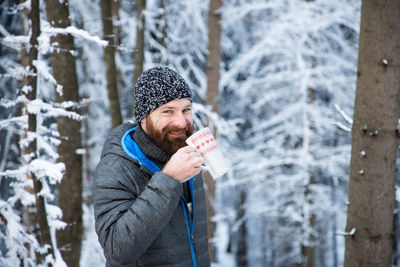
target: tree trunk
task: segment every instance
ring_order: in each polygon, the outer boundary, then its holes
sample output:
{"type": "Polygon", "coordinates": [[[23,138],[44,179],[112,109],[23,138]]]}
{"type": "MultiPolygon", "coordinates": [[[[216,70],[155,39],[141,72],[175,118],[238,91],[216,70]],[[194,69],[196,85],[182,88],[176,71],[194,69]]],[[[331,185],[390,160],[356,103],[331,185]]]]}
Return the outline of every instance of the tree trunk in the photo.
{"type": "MultiPolygon", "coordinates": [[[[121,24],[117,23],[117,25],[113,25],[114,33],[114,42],[117,49],[121,44],[122,42],[122,29],[121,24]]],[[[112,8],[112,14],[115,19],[119,22],[121,18],[120,19],[120,14],[121,2],[123,0],[112,0],[112,4],[111,2],[112,8]]]]}
{"type": "MultiPolygon", "coordinates": [[[[332,260],[332,267],[337,267],[339,266],[338,261],[338,251],[337,236],[338,235],[334,234],[331,236],[332,242],[332,249],[331,251],[333,259],[332,260]]],[[[334,183],[332,184],[331,193],[331,201],[335,206],[337,202],[336,198],[337,192],[336,184],[334,183]]],[[[332,233],[335,233],[337,230],[337,214],[335,213],[333,213],[331,218],[332,228],[332,233]]]]}
{"type": "MultiPolygon", "coordinates": [[[[221,0],[210,0],[210,5],[208,17],[209,29],[209,35],[208,52],[206,65],[207,85],[207,90],[205,104],[212,106],[212,111],[218,113],[219,111],[219,103],[218,99],[219,95],[219,71],[221,54],[220,51],[220,45],[221,25],[220,27],[221,15],[218,10],[223,6],[221,0]]],[[[204,181],[206,185],[206,201],[208,224],[209,252],[211,262],[216,262],[216,253],[214,244],[212,241],[214,237],[216,225],[211,219],[215,214],[214,206],[215,198],[215,182],[209,173],[205,171],[204,176],[204,181]]],[[[216,132],[214,130],[214,136],[216,136],[216,132]]]]}
{"type": "Polygon", "coordinates": [[[217,113],[219,112],[219,73],[221,53],[220,51],[220,47],[221,25],[220,27],[221,15],[219,10],[222,6],[222,0],[210,0],[210,5],[208,17],[209,31],[209,36],[208,51],[206,67],[207,83],[206,105],[210,105],[213,111],[217,113]]]}
{"type": "MultiPolygon", "coordinates": [[[[126,88],[125,82],[122,76],[122,72],[117,59],[121,60],[126,56],[122,53],[120,48],[122,43],[123,32],[121,22],[120,12],[121,6],[121,0],[112,0],[112,12],[113,20],[114,38],[115,52],[114,54],[116,58],[116,70],[117,88],[119,88],[118,92],[119,92],[120,109],[122,120],[124,120],[124,106],[123,101],[120,100],[125,100],[125,104],[127,102],[131,105],[131,100],[125,99],[124,98],[123,88],[126,88]],[[118,22],[114,24],[115,20],[118,22]]],[[[130,110],[128,115],[130,117],[130,110]]]]}
{"type": "MultiPolygon", "coordinates": [[[[85,100],[87,100],[83,106],[82,113],[83,111],[84,119],[82,123],[83,129],[83,144],[85,152],[84,155],[84,164],[83,162],[84,167],[83,167],[85,175],[84,176],[85,182],[86,180],[86,185],[90,185],[91,183],[92,177],[92,171],[90,167],[91,155],[90,131],[89,116],[89,97],[84,93],[82,97],[85,100]]],[[[90,186],[84,186],[84,190],[83,194],[85,197],[84,201],[87,206],[93,205],[92,200],[92,194],[90,188],[90,186]]]]}
{"type": "MultiPolygon", "coordinates": [[[[313,233],[308,233],[306,237],[307,239],[307,244],[303,244],[301,248],[302,258],[303,256],[303,262],[301,266],[308,267],[315,267],[315,237],[313,233]]],[[[313,204],[313,200],[311,200],[312,194],[311,186],[315,183],[315,179],[310,172],[309,182],[307,186],[305,191],[306,205],[312,209],[313,204]]],[[[305,220],[306,228],[310,228],[310,231],[314,231],[315,226],[316,222],[316,215],[311,211],[305,215],[305,220]]]]}
{"type": "MultiPolygon", "coordinates": [[[[145,48],[144,40],[145,18],[143,12],[145,10],[146,6],[146,0],[137,0],[136,3],[137,24],[136,43],[134,55],[134,67],[133,88],[136,83],[137,80],[143,71],[144,59],[144,46],[145,48]]],[[[132,113],[134,118],[134,106],[135,104],[134,93],[132,90],[133,100],[132,113]]]]}
{"type": "MultiPolygon", "coordinates": [[[[24,69],[33,69],[36,75],[37,72],[36,68],[32,63],[37,57],[38,52],[37,49],[33,44],[37,43],[37,39],[33,35],[33,29],[29,45],[22,43],[20,52],[21,58],[21,64],[24,69]],[[35,52],[28,50],[31,48],[36,50],[35,52]]],[[[21,206],[23,224],[27,227],[28,231],[34,233],[39,241],[39,238],[35,229],[37,224],[35,218],[37,214],[31,206],[21,206]]],[[[20,22],[20,35],[30,35],[30,29],[35,25],[32,21],[33,17],[33,9],[24,8],[20,12],[19,20],[20,22]]],[[[27,99],[31,100],[36,99],[37,76],[31,77],[25,74],[22,81],[23,86],[30,86],[32,89],[31,94],[25,94],[27,99]]],[[[28,114],[28,128],[25,128],[23,137],[24,139],[28,137],[28,132],[31,131],[36,132],[36,115],[32,114],[28,114]]],[[[21,159],[24,159],[25,155],[28,155],[32,152],[36,152],[37,148],[37,143],[33,141],[29,145],[28,147],[21,147],[20,154],[21,152],[21,159]]],[[[28,193],[34,196],[35,192],[34,187],[28,185],[24,188],[28,193]]],[[[27,103],[24,103],[20,115],[27,112],[27,103]]],[[[26,179],[32,180],[32,185],[34,185],[34,178],[32,174],[28,174],[26,179]]],[[[30,159],[26,160],[25,164],[29,164],[34,158],[31,157],[30,159]]],[[[21,257],[21,265],[24,265],[25,259],[21,257]]],[[[30,244],[25,244],[28,251],[30,250],[30,244]]],[[[26,0],[20,0],[20,4],[24,4],[26,0]]],[[[40,34],[36,29],[35,34],[40,34]]],[[[21,89],[20,94],[24,93],[21,89]]]]}
{"type": "MultiPolygon", "coordinates": [[[[247,254],[247,231],[246,220],[243,220],[243,221],[239,227],[238,232],[238,246],[236,256],[236,260],[237,266],[243,267],[247,267],[248,265],[247,254]]],[[[242,220],[246,215],[245,204],[246,206],[246,198],[247,198],[245,188],[244,190],[240,192],[240,200],[238,210],[237,218],[238,220],[242,220]]]]}
{"type": "MultiPolygon", "coordinates": [[[[45,199],[40,194],[42,187],[41,180],[37,179],[34,173],[29,173],[27,178],[33,180],[34,191],[36,203],[35,205],[36,213],[29,211],[27,213],[28,225],[31,225],[34,233],[41,246],[48,245],[50,246],[50,250],[42,254],[37,253],[37,263],[41,263],[46,256],[50,254],[54,258],[49,226],[48,224],[45,203],[45,199]]],[[[40,15],[39,0],[32,0],[31,3],[30,17],[31,23],[31,30],[29,58],[29,70],[32,72],[24,82],[27,82],[31,89],[28,93],[25,94],[28,100],[32,101],[36,99],[37,89],[37,70],[32,61],[38,60],[38,41],[37,39],[40,35],[40,15]]],[[[36,159],[37,157],[37,145],[36,140],[29,142],[29,146],[25,148],[24,154],[29,158],[28,163],[36,159]]],[[[37,122],[35,114],[28,113],[28,133],[36,133],[37,129],[37,122]]],[[[26,189],[29,191],[32,189],[26,189]]]]}
{"type": "MultiPolygon", "coordinates": [[[[64,175],[59,187],[58,203],[63,213],[63,221],[67,223],[66,228],[57,232],[57,241],[64,260],[68,266],[79,266],[82,235],[82,156],[76,152],[81,148],[81,122],[65,117],[58,117],[57,120],[61,143],[58,147],[59,161],[64,163],[66,168],[64,175]]],[[[53,74],[58,84],[63,86],[62,93],[56,92],[56,101],[59,103],[66,101],[70,101],[79,102],[78,83],[76,71],[75,59],[71,52],[75,50],[73,38],[70,34],[57,34],[51,38],[52,45],[56,47],[51,55],[53,74]]],[[[48,20],[53,27],[65,28],[71,25],[69,17],[68,0],[60,1],[46,0],[46,8],[48,20]]],[[[72,109],[76,112],[79,113],[79,109],[72,109]]]]}
{"type": "Polygon", "coordinates": [[[112,18],[112,5],[111,0],[100,0],[101,8],[102,12],[103,32],[103,38],[108,41],[108,45],[104,48],[104,58],[106,66],[106,74],[108,95],[110,106],[110,112],[112,124],[110,128],[114,128],[122,123],[121,109],[120,105],[118,89],[117,82],[117,74],[115,61],[115,57],[114,32],[112,18]]]}
{"type": "Polygon", "coordinates": [[[393,215],[395,199],[396,153],[398,149],[399,135],[397,128],[400,109],[400,16],[400,2],[396,0],[389,0],[384,2],[377,0],[362,1],[359,47],[357,88],[356,92],[352,133],[352,147],[350,168],[349,199],[348,213],[346,231],[350,234],[346,236],[345,259],[345,266],[391,266],[391,260],[393,248],[394,220],[393,215]]]}
{"type": "MultiPolygon", "coordinates": [[[[309,232],[305,235],[306,242],[302,244],[301,250],[303,261],[302,266],[309,267],[315,267],[315,255],[316,245],[315,243],[316,239],[315,232],[316,220],[316,216],[314,212],[314,202],[312,198],[313,192],[312,188],[315,183],[315,176],[314,171],[312,165],[308,165],[308,183],[306,186],[304,194],[305,200],[305,205],[307,206],[304,210],[304,221],[305,227],[303,224],[304,229],[309,232]]],[[[316,89],[309,87],[306,92],[307,92],[307,97],[306,101],[307,105],[313,105],[316,99],[316,89]]],[[[309,119],[305,122],[307,125],[307,129],[310,134],[308,135],[315,135],[315,126],[311,119],[309,119]]],[[[310,150],[311,142],[310,138],[305,138],[304,143],[308,150],[310,150]]],[[[316,59],[313,55],[311,58],[312,62],[311,65],[314,69],[316,63],[316,59]]],[[[307,151],[311,158],[315,158],[311,151],[307,151]]]]}

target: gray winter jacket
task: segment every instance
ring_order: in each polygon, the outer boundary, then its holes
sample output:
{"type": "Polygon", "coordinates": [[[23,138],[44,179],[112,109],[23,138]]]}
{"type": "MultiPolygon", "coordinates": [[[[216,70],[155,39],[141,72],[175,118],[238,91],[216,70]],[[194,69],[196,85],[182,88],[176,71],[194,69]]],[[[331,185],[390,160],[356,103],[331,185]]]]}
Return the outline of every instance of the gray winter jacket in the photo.
{"type": "MultiPolygon", "coordinates": [[[[187,190],[177,181],[163,172],[152,173],[143,165],[126,153],[121,144],[121,140],[125,133],[137,125],[130,123],[126,123],[113,130],[104,145],[100,161],[96,169],[93,187],[93,196],[96,230],[100,244],[102,245],[107,262],[107,266],[194,266],[192,256],[185,214],[186,210],[191,227],[191,217],[186,204],[192,198],[181,198],[187,190]]],[[[193,185],[194,191],[195,213],[192,239],[197,266],[209,266],[206,212],[203,183],[202,177],[199,175],[195,177],[193,185]]],[[[138,125],[131,137],[136,142],[145,155],[161,169],[171,156],[155,144],[138,125]]]]}

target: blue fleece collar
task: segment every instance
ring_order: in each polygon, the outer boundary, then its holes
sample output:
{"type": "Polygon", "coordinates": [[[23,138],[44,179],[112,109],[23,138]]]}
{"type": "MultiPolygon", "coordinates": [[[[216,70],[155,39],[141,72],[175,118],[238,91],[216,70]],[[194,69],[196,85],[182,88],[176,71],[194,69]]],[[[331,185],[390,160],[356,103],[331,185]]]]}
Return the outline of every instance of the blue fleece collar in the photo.
{"type": "Polygon", "coordinates": [[[124,151],[132,158],[137,161],[140,165],[144,165],[147,169],[153,173],[161,171],[161,169],[153,162],[146,157],[137,144],[132,138],[129,134],[135,131],[136,127],[130,129],[126,132],[122,138],[121,143],[124,151]]]}

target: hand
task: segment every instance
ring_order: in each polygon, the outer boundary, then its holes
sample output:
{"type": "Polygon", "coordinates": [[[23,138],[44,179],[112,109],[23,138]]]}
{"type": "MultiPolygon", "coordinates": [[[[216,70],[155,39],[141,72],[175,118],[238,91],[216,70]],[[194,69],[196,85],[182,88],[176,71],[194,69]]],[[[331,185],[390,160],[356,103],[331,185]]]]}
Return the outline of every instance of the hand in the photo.
{"type": "Polygon", "coordinates": [[[181,147],[175,154],[173,154],[171,158],[166,164],[162,171],[175,179],[181,183],[185,182],[197,174],[201,172],[201,166],[203,162],[203,158],[195,150],[195,149],[189,146],[181,147]]]}

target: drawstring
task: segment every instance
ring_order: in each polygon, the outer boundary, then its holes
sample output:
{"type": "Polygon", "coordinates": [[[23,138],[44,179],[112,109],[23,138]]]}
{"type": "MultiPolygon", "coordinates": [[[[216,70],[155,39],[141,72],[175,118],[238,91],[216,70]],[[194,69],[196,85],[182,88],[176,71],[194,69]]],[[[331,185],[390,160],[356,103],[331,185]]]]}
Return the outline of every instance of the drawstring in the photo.
{"type": "Polygon", "coordinates": [[[183,209],[184,212],[187,229],[190,245],[193,263],[193,267],[197,267],[194,245],[193,227],[195,218],[195,205],[193,187],[193,183],[194,177],[188,181],[189,185],[190,191],[192,198],[193,211],[192,214],[193,214],[191,228],[190,225],[188,215],[185,206],[186,206],[184,201],[182,197],[180,199],[183,209]]]}

